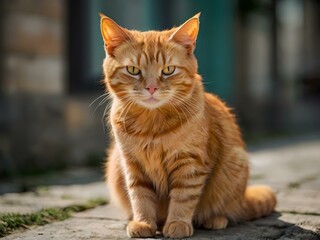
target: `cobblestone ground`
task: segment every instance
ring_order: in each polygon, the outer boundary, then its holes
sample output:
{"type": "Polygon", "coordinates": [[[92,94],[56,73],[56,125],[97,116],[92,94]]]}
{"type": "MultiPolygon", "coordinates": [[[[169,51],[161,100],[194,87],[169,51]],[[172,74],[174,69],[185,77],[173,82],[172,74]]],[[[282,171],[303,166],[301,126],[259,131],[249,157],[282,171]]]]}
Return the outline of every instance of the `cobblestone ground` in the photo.
{"type": "MultiPolygon", "coordinates": [[[[264,148],[260,150],[251,151],[251,177],[250,184],[262,183],[271,185],[276,190],[278,199],[277,211],[269,217],[241,224],[234,224],[223,230],[196,230],[194,235],[191,239],[215,239],[219,240],[262,239],[320,239],[320,140],[311,140],[277,147],[264,148]]],[[[3,239],[28,239],[32,240],[55,239],[128,239],[125,229],[126,225],[123,213],[116,207],[110,204],[75,214],[70,218],[64,221],[56,222],[40,227],[33,227],[27,230],[9,235],[3,239]]],[[[66,186],[52,186],[40,193],[7,194],[0,196],[0,212],[11,212],[28,213],[42,208],[67,206],[77,203],[81,203],[89,199],[108,196],[107,190],[103,182],[66,186]]],[[[160,234],[156,238],[163,238],[160,234]]]]}

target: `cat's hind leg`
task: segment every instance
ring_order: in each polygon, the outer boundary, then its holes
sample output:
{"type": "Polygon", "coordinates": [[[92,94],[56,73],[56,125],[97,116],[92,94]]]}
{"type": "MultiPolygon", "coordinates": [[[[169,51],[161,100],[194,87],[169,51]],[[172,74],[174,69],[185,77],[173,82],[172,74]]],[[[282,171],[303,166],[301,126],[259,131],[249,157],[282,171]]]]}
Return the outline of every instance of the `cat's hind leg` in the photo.
{"type": "Polygon", "coordinates": [[[204,222],[203,225],[204,228],[209,229],[225,229],[227,227],[228,223],[228,219],[226,217],[222,216],[214,216],[204,222]]]}
{"type": "Polygon", "coordinates": [[[110,150],[108,155],[109,155],[106,167],[106,176],[108,188],[111,194],[111,201],[123,208],[125,211],[128,219],[132,219],[132,210],[127,191],[125,184],[125,178],[122,169],[121,170],[119,155],[116,148],[112,147],[110,150]]]}

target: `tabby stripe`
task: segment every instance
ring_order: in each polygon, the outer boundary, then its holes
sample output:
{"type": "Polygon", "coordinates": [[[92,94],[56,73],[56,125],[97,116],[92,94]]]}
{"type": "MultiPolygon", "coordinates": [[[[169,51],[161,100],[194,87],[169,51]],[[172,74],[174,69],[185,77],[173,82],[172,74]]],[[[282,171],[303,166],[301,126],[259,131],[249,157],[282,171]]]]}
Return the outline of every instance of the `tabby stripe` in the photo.
{"type": "Polygon", "coordinates": [[[142,57],[141,53],[138,53],[137,60],[138,66],[142,65],[141,64],[141,55],[142,57]]]}
{"type": "Polygon", "coordinates": [[[194,76],[195,75],[191,74],[190,70],[186,67],[182,66],[178,66],[183,69],[184,69],[190,78],[194,78],[194,76]]]}
{"type": "Polygon", "coordinates": [[[180,156],[180,158],[176,159],[173,160],[176,162],[176,166],[173,170],[172,172],[173,172],[179,169],[180,168],[184,167],[189,164],[198,164],[200,161],[200,157],[196,156],[198,155],[192,154],[183,154],[185,157],[180,156]]]}
{"type": "Polygon", "coordinates": [[[142,201],[146,202],[147,200],[153,203],[157,202],[157,198],[155,194],[156,193],[144,191],[132,191],[130,195],[132,199],[136,199],[139,203],[139,201],[141,202],[142,201]]]}
{"type": "Polygon", "coordinates": [[[146,176],[142,173],[144,172],[144,168],[140,162],[139,162],[134,158],[133,158],[128,154],[124,153],[125,156],[127,160],[126,161],[127,166],[132,174],[132,176],[131,180],[135,179],[138,181],[145,182],[149,182],[147,181],[146,180],[146,176]]]}
{"type": "Polygon", "coordinates": [[[160,51],[158,50],[156,54],[156,62],[159,62],[160,51]]]}
{"type": "Polygon", "coordinates": [[[185,189],[196,188],[200,187],[199,188],[203,186],[203,183],[193,184],[187,184],[179,183],[176,183],[172,184],[171,190],[172,189],[185,189]]]}
{"type": "Polygon", "coordinates": [[[184,203],[188,202],[197,201],[199,200],[199,195],[197,194],[193,194],[195,195],[190,195],[183,198],[172,198],[173,201],[177,203],[184,203]]]}
{"type": "Polygon", "coordinates": [[[109,78],[107,79],[113,79],[115,74],[116,74],[118,70],[122,68],[122,66],[117,66],[119,67],[114,67],[116,68],[112,69],[113,70],[111,75],[107,77],[109,78]]]}
{"type": "Polygon", "coordinates": [[[134,181],[130,183],[129,183],[128,187],[131,188],[135,188],[140,187],[152,190],[153,188],[153,187],[150,183],[141,181],[137,180],[139,181],[135,180],[137,181],[134,181]]]}
{"type": "MultiPolygon", "coordinates": [[[[209,175],[208,174],[207,172],[199,171],[196,170],[192,172],[187,170],[186,170],[188,165],[184,165],[186,166],[182,168],[176,168],[178,169],[174,172],[172,172],[170,178],[172,179],[176,178],[180,178],[187,179],[200,177],[205,176],[209,175]]],[[[190,169],[192,167],[191,165],[190,169]]]]}
{"type": "Polygon", "coordinates": [[[176,184],[176,186],[191,185],[197,185],[204,184],[206,178],[204,177],[198,177],[194,178],[189,178],[187,179],[183,178],[178,179],[174,179],[171,181],[171,185],[173,188],[176,184]]]}
{"type": "Polygon", "coordinates": [[[161,50],[161,53],[163,61],[163,65],[166,65],[166,56],[161,50]]]}
{"type": "Polygon", "coordinates": [[[192,163],[192,160],[188,157],[184,158],[175,160],[176,164],[176,167],[171,171],[174,172],[178,169],[184,166],[192,163]]]}
{"type": "Polygon", "coordinates": [[[193,86],[192,84],[183,83],[177,84],[175,85],[178,85],[182,93],[183,91],[184,93],[187,92],[191,91],[191,90],[193,86]]]}
{"type": "Polygon", "coordinates": [[[150,201],[154,202],[156,201],[156,197],[155,192],[151,189],[147,187],[143,186],[135,186],[133,187],[128,189],[131,196],[135,198],[136,196],[139,200],[141,198],[150,200],[150,201]]]}
{"type": "Polygon", "coordinates": [[[154,48],[151,48],[148,53],[150,62],[153,62],[154,60],[154,48]]]}
{"type": "Polygon", "coordinates": [[[196,173],[192,173],[192,178],[200,177],[204,176],[207,176],[209,174],[206,172],[194,172],[196,173]]]}
{"type": "Polygon", "coordinates": [[[142,52],[146,60],[146,64],[149,64],[149,60],[146,52],[144,51],[142,52]]]}

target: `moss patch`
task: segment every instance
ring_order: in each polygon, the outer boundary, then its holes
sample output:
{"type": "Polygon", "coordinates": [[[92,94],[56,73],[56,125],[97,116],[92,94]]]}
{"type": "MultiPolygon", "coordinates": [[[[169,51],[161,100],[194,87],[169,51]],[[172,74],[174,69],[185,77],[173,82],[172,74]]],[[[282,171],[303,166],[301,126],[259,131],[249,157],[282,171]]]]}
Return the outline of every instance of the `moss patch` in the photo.
{"type": "Polygon", "coordinates": [[[311,175],[313,176],[308,176],[304,178],[303,178],[296,182],[292,182],[288,184],[288,187],[291,188],[299,188],[302,184],[315,180],[317,177],[317,175],[311,175]]]}
{"type": "Polygon", "coordinates": [[[254,174],[256,175],[251,175],[250,178],[252,180],[260,180],[264,178],[264,175],[260,174],[254,174]]]}
{"type": "Polygon", "coordinates": [[[0,215],[0,237],[3,237],[18,229],[27,229],[32,226],[40,226],[57,221],[62,221],[72,216],[70,214],[83,211],[102,205],[104,205],[108,202],[104,199],[100,199],[95,199],[91,200],[84,204],[74,205],[62,208],[56,208],[44,209],[34,213],[26,214],[18,214],[14,213],[4,214],[0,215]]]}

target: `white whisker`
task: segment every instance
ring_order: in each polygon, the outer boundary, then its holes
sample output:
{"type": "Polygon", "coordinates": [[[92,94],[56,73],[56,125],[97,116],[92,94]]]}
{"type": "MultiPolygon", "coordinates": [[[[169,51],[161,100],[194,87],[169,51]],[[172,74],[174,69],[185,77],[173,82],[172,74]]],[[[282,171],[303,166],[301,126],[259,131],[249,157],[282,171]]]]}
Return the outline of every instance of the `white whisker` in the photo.
{"type": "Polygon", "coordinates": [[[103,94],[98,97],[93,101],[90,103],[89,108],[97,101],[103,97],[108,95],[110,93],[105,93],[103,94]]]}
{"type": "Polygon", "coordinates": [[[126,123],[126,119],[129,109],[131,108],[134,103],[133,100],[129,105],[125,114],[124,119],[124,128],[126,133],[129,133],[127,132],[126,123]]]}

